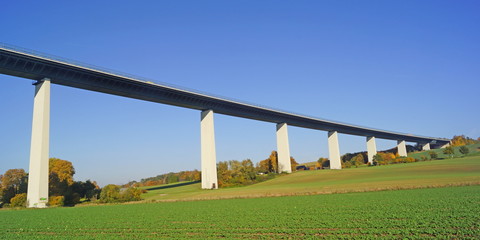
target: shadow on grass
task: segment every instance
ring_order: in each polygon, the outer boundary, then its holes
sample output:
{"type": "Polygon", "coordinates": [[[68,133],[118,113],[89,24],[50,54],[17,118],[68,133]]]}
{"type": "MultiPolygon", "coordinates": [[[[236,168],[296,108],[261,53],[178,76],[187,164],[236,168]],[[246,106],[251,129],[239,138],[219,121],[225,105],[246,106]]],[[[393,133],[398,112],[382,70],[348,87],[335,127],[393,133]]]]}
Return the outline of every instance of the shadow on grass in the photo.
{"type": "Polygon", "coordinates": [[[176,184],[172,184],[172,185],[156,187],[145,189],[145,190],[149,191],[154,190],[165,189],[178,187],[183,186],[189,185],[201,182],[202,181],[193,181],[189,182],[184,182],[176,184]]]}

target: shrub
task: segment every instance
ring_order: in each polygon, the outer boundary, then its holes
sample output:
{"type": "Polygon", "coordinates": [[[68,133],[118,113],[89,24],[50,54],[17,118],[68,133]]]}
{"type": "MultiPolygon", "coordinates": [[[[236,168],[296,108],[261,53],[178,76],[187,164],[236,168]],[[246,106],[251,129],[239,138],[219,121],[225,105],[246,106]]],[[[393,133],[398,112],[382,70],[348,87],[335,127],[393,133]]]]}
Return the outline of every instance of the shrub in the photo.
{"type": "Polygon", "coordinates": [[[460,153],[463,153],[461,154],[465,155],[469,153],[469,149],[465,146],[461,146],[459,149],[460,153]]]}
{"type": "Polygon", "coordinates": [[[65,197],[63,196],[53,196],[49,198],[49,200],[48,205],[51,206],[64,206],[65,197]]]}
{"type": "Polygon", "coordinates": [[[417,162],[416,161],[416,159],[411,157],[407,157],[403,160],[407,163],[417,162]]]}
{"type": "Polygon", "coordinates": [[[13,207],[26,207],[27,194],[25,193],[20,193],[22,194],[17,194],[9,201],[11,202],[10,206],[13,207]]]}
{"type": "Polygon", "coordinates": [[[123,202],[134,201],[138,201],[142,199],[141,197],[142,191],[136,188],[128,188],[121,192],[120,196],[120,200],[123,202]]]}
{"type": "Polygon", "coordinates": [[[110,185],[107,185],[101,190],[100,197],[99,201],[103,203],[108,203],[119,202],[120,198],[120,190],[118,186],[113,184],[108,184],[110,185]]]}
{"type": "Polygon", "coordinates": [[[449,146],[445,148],[444,147],[443,153],[446,155],[450,155],[450,158],[454,158],[453,157],[455,153],[455,148],[454,150],[453,146],[449,146]]]}
{"type": "Polygon", "coordinates": [[[427,154],[429,154],[431,159],[433,160],[438,158],[438,154],[434,151],[431,151],[427,154]]]}

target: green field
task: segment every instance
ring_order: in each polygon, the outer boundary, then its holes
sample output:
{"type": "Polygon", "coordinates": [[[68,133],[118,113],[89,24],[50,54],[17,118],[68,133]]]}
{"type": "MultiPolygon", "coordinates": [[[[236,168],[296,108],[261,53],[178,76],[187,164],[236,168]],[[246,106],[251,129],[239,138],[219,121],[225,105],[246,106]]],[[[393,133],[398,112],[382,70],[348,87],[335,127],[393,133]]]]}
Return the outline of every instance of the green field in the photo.
{"type": "Polygon", "coordinates": [[[301,171],[250,186],[221,189],[213,191],[209,190],[201,190],[199,183],[178,187],[161,189],[150,191],[144,196],[147,201],[167,201],[236,198],[275,196],[305,195],[334,193],[357,192],[435,187],[473,185],[480,184],[480,155],[472,155],[467,157],[420,162],[371,167],[354,168],[338,170],[319,170],[301,171]]]}
{"type": "Polygon", "coordinates": [[[0,210],[0,239],[154,239],[158,238],[177,239],[200,239],[215,238],[258,239],[353,238],[357,239],[370,238],[397,239],[401,238],[420,239],[478,239],[480,235],[480,186],[456,187],[374,192],[267,198],[150,203],[63,208],[16,210],[0,210]]]}
{"type": "Polygon", "coordinates": [[[0,239],[188,239],[226,238],[233,239],[314,239],[321,238],[370,239],[374,238],[391,239],[407,238],[412,239],[480,239],[480,157],[475,146],[470,156],[450,159],[372,167],[331,170],[303,171],[283,176],[251,186],[211,190],[200,190],[199,182],[180,186],[175,184],[158,186],[144,195],[146,202],[129,204],[84,206],[42,209],[0,209],[0,239]],[[185,200],[211,199],[198,201],[185,200]]]}

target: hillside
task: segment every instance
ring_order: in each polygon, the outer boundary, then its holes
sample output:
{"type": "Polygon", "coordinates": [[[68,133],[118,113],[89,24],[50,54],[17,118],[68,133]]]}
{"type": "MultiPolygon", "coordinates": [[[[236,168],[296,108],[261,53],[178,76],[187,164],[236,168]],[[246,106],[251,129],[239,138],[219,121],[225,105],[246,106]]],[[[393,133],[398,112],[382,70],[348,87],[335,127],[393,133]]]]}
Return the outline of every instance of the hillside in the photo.
{"type": "Polygon", "coordinates": [[[233,198],[243,198],[277,196],[321,194],[352,192],[359,192],[385,190],[421,188],[466,185],[480,185],[480,156],[478,150],[479,144],[469,146],[472,152],[469,156],[450,159],[371,167],[354,168],[338,170],[326,170],[302,171],[283,176],[264,182],[249,186],[214,190],[201,190],[199,182],[177,187],[173,184],[165,188],[150,191],[144,195],[146,201],[165,201],[188,200],[233,198]]]}

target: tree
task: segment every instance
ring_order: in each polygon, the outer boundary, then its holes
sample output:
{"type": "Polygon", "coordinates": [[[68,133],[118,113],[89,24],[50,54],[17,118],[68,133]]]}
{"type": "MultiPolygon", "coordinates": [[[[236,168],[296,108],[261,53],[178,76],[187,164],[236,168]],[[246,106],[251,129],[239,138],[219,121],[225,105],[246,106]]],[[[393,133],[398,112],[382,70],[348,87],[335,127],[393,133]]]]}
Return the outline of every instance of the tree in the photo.
{"type": "Polygon", "coordinates": [[[465,155],[469,153],[469,149],[465,146],[461,146],[459,149],[460,153],[463,153],[461,154],[465,155]]]}
{"type": "Polygon", "coordinates": [[[329,167],[330,167],[330,162],[327,157],[326,159],[322,157],[318,159],[316,164],[316,168],[319,169],[323,169],[329,167]]]}
{"type": "Polygon", "coordinates": [[[374,155],[372,163],[374,163],[371,165],[378,166],[376,165],[381,165],[384,161],[382,155],[378,153],[375,155],[374,155]]]}
{"type": "Polygon", "coordinates": [[[128,188],[126,189],[120,193],[120,201],[124,202],[133,201],[138,201],[143,199],[141,197],[142,191],[136,188],[128,188]]]}
{"type": "Polygon", "coordinates": [[[99,201],[103,203],[110,203],[119,202],[120,198],[120,188],[116,185],[112,184],[108,184],[110,185],[107,185],[101,190],[100,197],[99,201]]]}
{"type": "Polygon", "coordinates": [[[444,154],[449,155],[450,155],[450,158],[453,158],[454,152],[455,154],[453,146],[449,146],[447,147],[443,150],[443,152],[444,154]]]}
{"type": "Polygon", "coordinates": [[[364,159],[363,154],[360,153],[358,154],[350,160],[351,165],[357,167],[357,169],[359,165],[364,164],[364,159]]]}
{"type": "Polygon", "coordinates": [[[296,162],[296,160],[292,157],[290,157],[291,169],[292,173],[294,171],[296,171],[296,167],[298,166],[298,162],[296,162]]]}
{"type": "Polygon", "coordinates": [[[49,175],[55,174],[60,182],[66,182],[69,186],[73,184],[74,180],[73,179],[73,175],[75,174],[75,170],[72,163],[69,161],[56,158],[50,158],[49,161],[49,175]]]}
{"type": "Polygon", "coordinates": [[[17,194],[12,198],[11,199],[11,207],[26,207],[27,195],[26,193],[19,193],[21,194],[17,194]]]}
{"type": "Polygon", "coordinates": [[[451,141],[451,145],[454,146],[461,146],[465,145],[474,144],[475,142],[475,140],[471,138],[464,136],[466,135],[461,135],[459,136],[454,136],[451,141]]]}
{"type": "Polygon", "coordinates": [[[276,151],[272,151],[269,157],[269,158],[266,159],[262,161],[260,161],[258,168],[260,172],[269,173],[277,173],[278,171],[278,155],[276,151]]]}
{"type": "Polygon", "coordinates": [[[8,169],[2,177],[1,181],[2,197],[2,201],[6,203],[9,203],[12,198],[16,195],[22,193],[26,193],[27,189],[27,173],[22,169],[8,169]]]}

